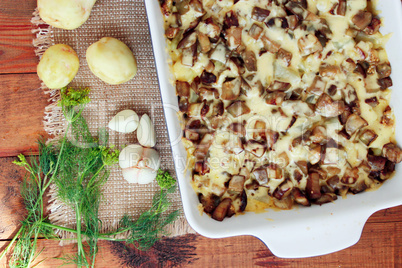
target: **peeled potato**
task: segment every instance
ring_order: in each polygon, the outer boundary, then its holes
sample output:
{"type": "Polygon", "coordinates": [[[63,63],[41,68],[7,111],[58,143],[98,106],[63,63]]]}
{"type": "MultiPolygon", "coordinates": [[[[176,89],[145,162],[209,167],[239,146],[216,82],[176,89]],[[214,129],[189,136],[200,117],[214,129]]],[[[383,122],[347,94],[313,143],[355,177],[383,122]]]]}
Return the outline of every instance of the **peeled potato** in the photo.
{"type": "Polygon", "coordinates": [[[97,42],[91,45],[87,50],[86,57],[90,70],[99,78],[106,83],[114,85],[126,82],[134,77],[137,71],[137,65],[136,60],[131,50],[122,42],[114,38],[108,37],[104,37],[97,42]]]}
{"type": "Polygon", "coordinates": [[[92,8],[96,1],[97,0],[38,0],[37,3],[38,8],[40,17],[47,23],[55,27],[70,30],[75,29],[79,27],[87,21],[91,12],[92,8]]]}
{"type": "Polygon", "coordinates": [[[78,57],[76,53],[70,46],[62,44],[56,44],[47,49],[43,55],[37,67],[37,73],[41,80],[45,83],[48,88],[53,89],[59,89],[64,87],[68,85],[73,79],[77,73],[79,68],[79,61],[78,57]]]}

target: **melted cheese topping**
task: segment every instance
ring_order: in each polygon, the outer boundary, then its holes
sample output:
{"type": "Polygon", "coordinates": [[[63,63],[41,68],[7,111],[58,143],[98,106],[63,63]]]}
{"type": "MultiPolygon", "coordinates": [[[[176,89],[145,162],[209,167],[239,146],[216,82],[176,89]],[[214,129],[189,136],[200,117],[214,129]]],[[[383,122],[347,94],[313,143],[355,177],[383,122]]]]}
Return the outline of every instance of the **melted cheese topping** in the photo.
{"type": "Polygon", "coordinates": [[[299,164],[302,160],[319,170],[321,191],[331,191],[326,182],[330,177],[337,176],[343,181],[339,186],[356,191],[364,182],[366,188],[377,187],[378,183],[367,174],[367,156],[370,150],[376,152],[389,142],[394,142],[394,123],[383,124],[382,119],[390,99],[390,90],[381,90],[376,66],[388,62],[384,46],[388,38],[377,32],[370,35],[355,28],[355,16],[367,8],[367,0],[346,1],[345,15],[338,15],[336,10],[339,0],[308,0],[303,14],[297,14],[298,25],[293,29],[283,26],[283,20],[289,21],[289,8],[267,0],[240,0],[235,4],[231,1],[198,0],[203,9],[201,13],[192,4],[192,0],[189,5],[188,11],[181,15],[177,13],[174,4],[165,18],[166,30],[179,24],[179,34],[167,40],[169,53],[172,60],[172,71],[178,81],[188,82],[191,87],[190,97],[178,95],[190,106],[194,104],[207,105],[210,109],[206,115],[195,112],[182,111],[184,128],[190,120],[198,120],[214,134],[207,151],[201,159],[196,155],[200,141],[184,139],[189,156],[189,165],[192,169],[197,161],[202,161],[208,170],[195,171],[192,182],[195,191],[203,196],[215,195],[221,199],[230,198],[237,213],[242,204],[238,192],[230,190],[230,181],[233,175],[245,176],[244,189],[247,194],[248,203],[246,211],[257,211],[267,207],[290,208],[296,197],[289,198],[289,193],[278,194],[285,182],[289,182],[291,188],[297,188],[307,195],[306,190],[309,174],[305,174],[299,164]],[[330,99],[341,102],[367,123],[351,133],[347,133],[347,128],[338,116],[325,117],[317,110],[322,95],[330,95],[330,99]],[[208,34],[211,48],[203,53],[199,44],[191,66],[182,63],[184,50],[177,45],[186,37],[182,31],[208,34]],[[259,134],[257,124],[262,124],[265,131],[279,134],[273,144],[266,144],[262,155],[255,154],[247,146],[247,141],[268,142],[259,134]],[[223,98],[227,83],[237,77],[243,77],[241,93],[233,99],[223,98]],[[234,101],[241,101],[250,111],[240,116],[233,115],[230,108],[234,101]],[[359,136],[366,130],[371,130],[378,136],[372,141],[364,143],[359,136]],[[255,56],[255,70],[249,70],[244,51],[251,51],[255,56]],[[268,167],[268,180],[264,183],[258,180],[255,170],[268,167]],[[253,14],[256,7],[268,10],[270,14],[264,19],[256,20],[253,14]],[[210,115],[219,101],[223,103],[225,110],[223,115],[217,116],[210,115]],[[246,132],[241,135],[229,129],[233,122],[243,126],[246,132]],[[211,83],[202,82],[203,74],[206,70],[217,78],[211,83]],[[314,130],[319,125],[325,132],[321,140],[315,142],[314,130]],[[241,40],[229,34],[226,28],[240,28],[241,40]],[[356,180],[349,184],[346,179],[354,168],[358,169],[356,180]],[[204,95],[198,91],[202,88],[217,90],[219,98],[212,94],[204,95]],[[228,25],[227,17],[230,12],[236,16],[238,25],[228,25]],[[276,91],[272,86],[278,81],[288,84],[283,90],[276,91]],[[262,36],[272,41],[277,48],[268,48],[262,36]],[[262,30],[257,37],[251,29],[256,26],[262,30]],[[313,91],[318,76],[322,88],[313,91]],[[234,63],[231,57],[241,58],[240,65],[234,63]],[[365,100],[376,98],[378,103],[373,105],[365,100]],[[220,30],[213,38],[214,26],[218,26],[220,30]],[[364,75],[355,70],[364,65],[364,75]],[[247,169],[246,175],[242,174],[242,167],[247,169]],[[255,181],[259,181],[257,187],[251,187],[255,181]],[[319,145],[321,152],[313,150],[319,145]],[[192,25],[196,25],[194,29],[187,30],[192,25]],[[238,40],[242,44],[233,46],[238,40]],[[302,136],[301,142],[294,142],[302,136]],[[176,23],[179,15],[181,23],[176,23]],[[247,167],[252,161],[253,167],[247,167]],[[282,52],[289,53],[283,57],[282,52]]]}

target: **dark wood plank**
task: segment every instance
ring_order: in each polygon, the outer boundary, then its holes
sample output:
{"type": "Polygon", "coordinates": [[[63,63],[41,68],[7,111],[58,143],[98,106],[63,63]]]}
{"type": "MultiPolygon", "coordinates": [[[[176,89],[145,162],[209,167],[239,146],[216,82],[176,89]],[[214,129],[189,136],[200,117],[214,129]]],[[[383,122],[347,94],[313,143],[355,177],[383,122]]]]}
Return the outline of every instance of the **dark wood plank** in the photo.
{"type": "Polygon", "coordinates": [[[38,60],[34,53],[32,42],[34,36],[31,31],[33,27],[30,21],[34,10],[36,6],[36,0],[9,1],[0,1],[0,73],[31,73],[36,72],[36,67],[38,60]]]}
{"type": "Polygon", "coordinates": [[[0,157],[9,156],[14,156],[20,153],[28,154],[37,151],[36,140],[42,135],[47,135],[44,131],[42,122],[45,108],[48,104],[47,98],[40,88],[40,83],[36,74],[12,74],[8,75],[0,75],[0,127],[0,157]]]}

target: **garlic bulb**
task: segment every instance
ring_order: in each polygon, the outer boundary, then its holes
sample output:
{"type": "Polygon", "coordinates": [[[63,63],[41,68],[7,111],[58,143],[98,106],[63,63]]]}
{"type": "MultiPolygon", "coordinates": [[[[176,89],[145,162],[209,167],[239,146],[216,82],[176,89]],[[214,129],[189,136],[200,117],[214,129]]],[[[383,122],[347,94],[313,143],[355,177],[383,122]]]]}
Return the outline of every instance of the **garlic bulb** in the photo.
{"type": "Polygon", "coordinates": [[[156,143],[156,135],[153,123],[147,114],[145,114],[141,117],[137,131],[137,137],[138,141],[142,146],[147,147],[154,147],[156,143]]]}
{"type": "Polygon", "coordinates": [[[137,129],[139,122],[139,118],[136,112],[132,110],[123,110],[118,113],[113,117],[109,123],[109,128],[115,131],[123,133],[129,133],[133,132],[137,129]]]}
{"type": "Polygon", "coordinates": [[[119,164],[122,169],[123,176],[126,181],[130,183],[147,184],[151,182],[156,178],[157,172],[160,166],[160,158],[159,153],[155,149],[142,147],[141,145],[136,144],[125,147],[121,152],[119,158],[119,164]]]}

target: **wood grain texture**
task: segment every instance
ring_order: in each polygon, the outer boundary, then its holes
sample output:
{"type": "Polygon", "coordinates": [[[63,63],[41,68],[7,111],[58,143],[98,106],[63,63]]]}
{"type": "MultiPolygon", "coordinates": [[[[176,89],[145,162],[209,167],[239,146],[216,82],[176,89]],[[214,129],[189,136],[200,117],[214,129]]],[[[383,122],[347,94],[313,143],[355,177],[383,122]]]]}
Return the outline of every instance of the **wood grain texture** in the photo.
{"type": "MultiPolygon", "coordinates": [[[[401,257],[402,251],[399,245],[402,241],[402,227],[399,222],[382,223],[368,222],[365,227],[360,242],[350,248],[328,255],[310,258],[298,259],[283,259],[273,256],[263,243],[257,239],[249,236],[242,236],[230,238],[213,240],[196,235],[194,252],[197,257],[190,262],[181,263],[183,267],[300,267],[304,268],[317,267],[379,267],[383,268],[402,267],[401,257]]],[[[155,257],[155,249],[145,252],[127,253],[137,260],[132,261],[143,265],[127,265],[126,258],[120,258],[116,252],[113,255],[114,248],[113,243],[102,241],[100,245],[100,249],[95,267],[172,267],[172,262],[159,262],[155,257]]],[[[62,247],[58,246],[58,241],[40,240],[38,247],[40,249],[44,247],[44,251],[37,260],[38,262],[45,259],[38,267],[58,267],[63,262],[54,258],[76,253],[76,247],[70,245],[62,247]]],[[[7,242],[1,241],[0,248],[5,246],[7,242]]],[[[0,265],[6,264],[4,260],[0,265]]]]}
{"type": "Polygon", "coordinates": [[[28,154],[37,151],[36,140],[41,136],[45,136],[46,134],[43,129],[43,123],[44,109],[48,104],[47,98],[40,88],[40,82],[36,74],[10,74],[8,75],[0,75],[0,136],[0,157],[10,156],[14,156],[20,153],[28,154]]]}
{"type": "Polygon", "coordinates": [[[0,158],[0,210],[1,214],[0,221],[0,239],[7,239],[11,238],[16,231],[19,226],[19,221],[22,220],[25,212],[24,207],[20,193],[20,184],[25,173],[23,169],[16,166],[12,164],[12,161],[16,160],[16,157],[11,157],[9,158],[0,158]]]}
{"type": "Polygon", "coordinates": [[[20,0],[16,1],[10,0],[2,0],[0,3],[0,73],[31,73],[36,72],[36,67],[38,60],[34,53],[32,42],[34,36],[31,31],[32,29],[32,25],[30,21],[33,12],[36,6],[36,0],[20,0]]]}

